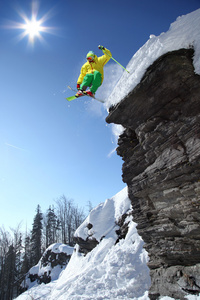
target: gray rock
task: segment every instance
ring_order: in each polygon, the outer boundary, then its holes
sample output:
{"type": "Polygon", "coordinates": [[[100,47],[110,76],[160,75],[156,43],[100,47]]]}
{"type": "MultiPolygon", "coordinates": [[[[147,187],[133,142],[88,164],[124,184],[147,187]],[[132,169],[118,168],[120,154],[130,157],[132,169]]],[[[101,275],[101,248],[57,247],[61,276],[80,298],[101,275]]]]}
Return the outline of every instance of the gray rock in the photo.
{"type": "Polygon", "coordinates": [[[163,55],[148,68],[141,81],[128,96],[123,99],[117,106],[112,108],[106,120],[109,123],[121,124],[125,129],[124,133],[119,137],[117,152],[124,160],[122,180],[128,185],[129,197],[132,203],[134,221],[138,224],[137,228],[145,243],[145,247],[150,257],[149,266],[151,274],[152,283],[149,293],[150,299],[159,299],[159,295],[172,297],[183,300],[186,294],[197,294],[200,290],[200,271],[199,267],[200,261],[200,76],[195,74],[192,61],[193,49],[181,49],[163,55]]]}

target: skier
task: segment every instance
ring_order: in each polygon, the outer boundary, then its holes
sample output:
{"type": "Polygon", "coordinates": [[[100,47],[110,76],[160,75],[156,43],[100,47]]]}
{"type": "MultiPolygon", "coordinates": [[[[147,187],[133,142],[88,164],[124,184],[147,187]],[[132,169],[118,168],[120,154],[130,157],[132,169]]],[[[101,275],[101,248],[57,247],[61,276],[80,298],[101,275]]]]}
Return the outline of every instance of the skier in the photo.
{"type": "Polygon", "coordinates": [[[89,51],[86,57],[87,61],[82,67],[81,70],[80,75],[77,82],[77,86],[78,92],[76,93],[76,97],[78,97],[84,95],[84,91],[88,96],[94,97],[95,93],[102,83],[103,82],[104,74],[103,68],[108,61],[109,61],[112,56],[111,52],[107,49],[100,45],[99,44],[98,48],[103,51],[104,55],[97,57],[93,51],[89,51]],[[89,87],[88,91],[86,89],[89,87]]]}

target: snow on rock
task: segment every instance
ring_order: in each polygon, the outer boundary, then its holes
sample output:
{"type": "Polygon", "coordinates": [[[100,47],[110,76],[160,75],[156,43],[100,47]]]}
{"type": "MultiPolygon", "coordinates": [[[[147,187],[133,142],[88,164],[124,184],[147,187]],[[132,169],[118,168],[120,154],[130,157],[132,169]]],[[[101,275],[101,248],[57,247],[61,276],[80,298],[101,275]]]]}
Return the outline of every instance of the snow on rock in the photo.
{"type": "Polygon", "coordinates": [[[45,251],[37,265],[33,266],[29,271],[26,276],[25,280],[22,282],[21,286],[26,289],[30,289],[32,287],[41,283],[48,283],[51,281],[57,280],[60,274],[65,268],[69,261],[74,250],[74,248],[64,244],[60,243],[57,243],[50,245],[45,251]]]}
{"type": "Polygon", "coordinates": [[[117,226],[116,223],[123,214],[127,212],[128,209],[130,209],[130,201],[127,195],[127,187],[126,187],[112,198],[105,201],[105,203],[102,203],[92,210],[89,215],[79,228],[75,231],[75,237],[80,237],[85,240],[89,237],[95,238],[99,242],[103,236],[108,236],[109,233],[116,236],[115,231],[117,226]],[[88,228],[88,224],[93,224],[91,229],[88,228]]]}
{"type": "Polygon", "coordinates": [[[150,39],[137,51],[130,61],[126,68],[130,73],[129,75],[125,70],[121,78],[109,97],[106,103],[107,108],[118,103],[139,83],[147,68],[158,58],[162,55],[170,51],[177,50],[183,48],[188,48],[193,47],[195,52],[193,62],[196,74],[200,74],[200,9],[183,16],[177,18],[177,20],[173,23],[171,25],[169,29],[166,33],[162,33],[157,37],[154,35],[150,35],[150,39]]]}
{"type": "Polygon", "coordinates": [[[72,255],[73,251],[74,248],[65,244],[59,243],[55,243],[51,245],[46,249],[45,253],[46,252],[49,250],[54,253],[64,253],[68,255],[72,255]]]}

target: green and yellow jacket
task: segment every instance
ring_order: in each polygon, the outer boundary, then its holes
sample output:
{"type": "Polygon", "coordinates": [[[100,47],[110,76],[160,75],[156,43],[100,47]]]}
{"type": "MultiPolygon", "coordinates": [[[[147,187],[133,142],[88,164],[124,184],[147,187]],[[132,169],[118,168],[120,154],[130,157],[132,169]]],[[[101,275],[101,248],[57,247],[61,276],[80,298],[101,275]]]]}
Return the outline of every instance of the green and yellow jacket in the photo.
{"type": "Polygon", "coordinates": [[[103,54],[105,55],[101,55],[103,56],[98,57],[95,55],[93,63],[88,61],[82,66],[80,75],[78,79],[77,84],[81,84],[86,74],[90,73],[94,73],[94,71],[98,71],[101,73],[102,77],[102,84],[104,77],[104,72],[103,68],[105,65],[110,59],[112,55],[110,51],[109,50],[105,48],[105,52],[108,52],[103,54]]]}

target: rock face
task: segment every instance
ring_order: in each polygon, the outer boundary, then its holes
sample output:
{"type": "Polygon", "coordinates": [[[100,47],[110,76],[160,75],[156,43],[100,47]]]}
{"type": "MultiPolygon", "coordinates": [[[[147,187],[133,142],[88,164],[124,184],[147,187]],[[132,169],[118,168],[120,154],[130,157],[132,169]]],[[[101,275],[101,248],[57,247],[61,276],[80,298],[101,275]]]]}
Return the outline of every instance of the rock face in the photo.
{"type": "Polygon", "coordinates": [[[116,106],[111,109],[106,121],[110,123],[121,124],[125,129],[124,133],[119,137],[117,152],[124,160],[123,169],[123,180],[128,186],[129,197],[132,203],[134,221],[138,224],[137,228],[145,243],[145,247],[150,257],[149,265],[152,283],[149,292],[150,299],[158,299],[160,295],[182,300],[188,294],[198,294],[200,290],[200,76],[195,74],[192,61],[193,49],[181,49],[163,55],[148,68],[141,81],[135,89],[116,106]]]}

